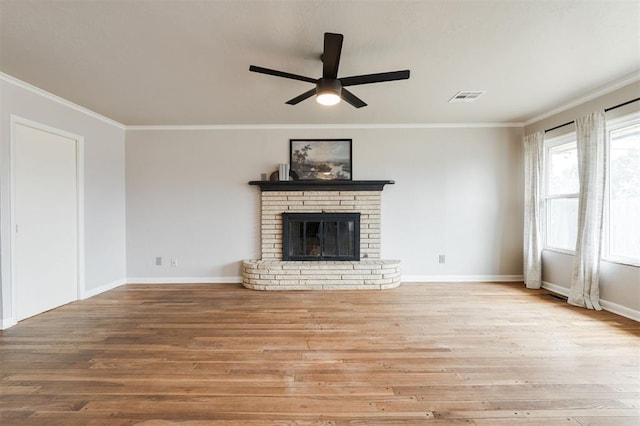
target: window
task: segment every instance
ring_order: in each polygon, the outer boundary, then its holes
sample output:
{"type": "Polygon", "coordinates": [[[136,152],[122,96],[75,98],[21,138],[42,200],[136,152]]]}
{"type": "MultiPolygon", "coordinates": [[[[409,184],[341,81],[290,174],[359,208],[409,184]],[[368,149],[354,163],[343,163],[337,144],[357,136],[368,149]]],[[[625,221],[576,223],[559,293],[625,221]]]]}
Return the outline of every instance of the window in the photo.
{"type": "Polygon", "coordinates": [[[574,252],[576,243],[578,210],[578,194],[579,188],[577,150],[575,134],[553,139],[546,142],[545,157],[545,212],[544,216],[545,224],[545,248],[574,252]]]}
{"type": "Polygon", "coordinates": [[[605,238],[604,257],[610,260],[626,263],[640,264],[640,117],[626,117],[608,124],[608,133],[610,153],[607,220],[605,227],[605,238]]]}
{"type": "MultiPolygon", "coordinates": [[[[609,162],[606,198],[607,202],[604,227],[603,258],[614,262],[640,265],[640,114],[607,121],[608,154],[609,162]]],[[[567,135],[545,140],[544,183],[544,224],[545,248],[570,253],[575,252],[578,216],[578,198],[579,186],[576,135],[572,133],[567,135]]]]}

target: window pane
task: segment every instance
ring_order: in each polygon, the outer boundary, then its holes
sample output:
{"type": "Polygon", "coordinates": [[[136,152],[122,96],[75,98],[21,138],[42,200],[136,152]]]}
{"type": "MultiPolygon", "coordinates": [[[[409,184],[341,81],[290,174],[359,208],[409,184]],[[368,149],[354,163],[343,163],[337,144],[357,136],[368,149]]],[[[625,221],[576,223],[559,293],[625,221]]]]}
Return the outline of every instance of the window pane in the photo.
{"type": "Polygon", "coordinates": [[[546,238],[548,247],[574,251],[576,244],[578,209],[578,198],[559,198],[557,199],[550,199],[546,201],[546,209],[547,213],[546,222],[546,238]]]}
{"type": "Polygon", "coordinates": [[[579,189],[577,149],[576,142],[565,144],[550,148],[548,152],[547,166],[548,170],[547,181],[547,195],[568,194],[578,193],[579,189]]]}
{"type": "Polygon", "coordinates": [[[640,128],[640,124],[610,131],[610,157],[611,161],[610,174],[609,255],[640,260],[640,128]]]}

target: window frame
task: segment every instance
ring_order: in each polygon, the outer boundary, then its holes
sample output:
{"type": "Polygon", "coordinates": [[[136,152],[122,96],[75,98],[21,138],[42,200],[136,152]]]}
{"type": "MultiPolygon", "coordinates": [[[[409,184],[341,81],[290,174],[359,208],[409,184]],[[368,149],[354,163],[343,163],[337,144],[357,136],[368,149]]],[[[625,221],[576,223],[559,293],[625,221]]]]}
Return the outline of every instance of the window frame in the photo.
{"type": "Polygon", "coordinates": [[[611,153],[611,133],[625,128],[640,125],[640,112],[636,112],[615,118],[607,120],[606,134],[607,154],[608,157],[606,187],[605,192],[605,213],[603,229],[602,260],[611,263],[640,267],[640,259],[612,255],[610,251],[611,247],[611,222],[610,218],[611,198],[611,177],[612,163],[613,159],[611,153]]]}
{"type": "MultiPolygon", "coordinates": [[[[611,143],[611,133],[632,126],[640,125],[640,111],[606,120],[607,171],[605,192],[602,252],[601,260],[611,263],[640,267],[640,259],[612,255],[610,251],[611,239],[611,222],[610,218],[611,198],[611,174],[612,166],[611,143]]],[[[579,193],[554,194],[548,195],[550,174],[549,163],[549,151],[562,145],[577,144],[577,131],[573,130],[544,140],[543,178],[542,183],[543,210],[541,217],[543,236],[543,250],[570,255],[575,255],[575,248],[572,250],[550,246],[547,240],[548,230],[548,215],[547,200],[562,199],[579,198],[579,193]]]]}
{"type": "Polygon", "coordinates": [[[548,200],[559,199],[579,199],[579,192],[571,193],[553,194],[549,194],[550,183],[549,182],[550,175],[549,170],[550,151],[555,148],[565,145],[573,144],[577,147],[577,136],[575,130],[567,133],[549,138],[545,138],[544,142],[543,177],[543,211],[541,215],[542,220],[543,238],[543,249],[545,250],[564,254],[575,255],[575,246],[573,250],[558,247],[550,246],[548,242],[548,200]]]}

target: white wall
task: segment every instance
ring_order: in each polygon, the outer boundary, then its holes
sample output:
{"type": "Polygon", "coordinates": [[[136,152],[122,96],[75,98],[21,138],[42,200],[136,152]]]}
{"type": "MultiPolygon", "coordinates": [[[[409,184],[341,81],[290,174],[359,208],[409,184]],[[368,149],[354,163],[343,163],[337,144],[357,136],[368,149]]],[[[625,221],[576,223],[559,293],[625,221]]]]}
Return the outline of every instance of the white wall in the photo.
{"type": "MultiPolygon", "coordinates": [[[[605,308],[637,318],[640,311],[640,268],[633,266],[601,261],[600,292],[602,303],[605,308]]],[[[605,109],[635,98],[640,97],[640,83],[636,82],[607,94],[585,102],[530,124],[525,129],[525,134],[530,134],[542,130],[549,129],[600,109],[605,109]]],[[[543,251],[543,265],[542,278],[548,287],[566,294],[570,286],[573,260],[574,256],[550,251],[543,251]]],[[[640,109],[640,102],[636,102],[625,107],[614,110],[606,114],[608,118],[620,116],[640,109]]]]}
{"type": "MultiPolygon", "coordinates": [[[[123,126],[1,74],[0,75],[0,315],[3,324],[10,322],[9,169],[9,121],[12,114],[85,137],[85,288],[91,295],[127,281],[182,282],[186,279],[198,282],[233,281],[239,278],[241,259],[259,258],[259,191],[246,183],[274,170],[278,163],[288,161],[289,138],[353,138],[353,179],[391,179],[397,181],[383,191],[382,222],[382,258],[400,258],[405,280],[480,279],[517,279],[522,274],[522,127],[349,128],[343,129],[263,128],[126,130],[123,126]],[[154,266],[155,256],[163,256],[164,265],[154,266]],[[438,264],[439,253],[448,256],[445,265],[438,264]],[[178,259],[178,266],[170,267],[170,258],[178,259]],[[126,205],[125,200],[125,148],[126,152],[126,205]]],[[[640,308],[640,268],[603,262],[601,284],[602,299],[637,312],[640,308]]],[[[640,85],[636,83],[526,126],[524,135],[560,124],[598,108],[605,108],[640,95],[640,85]]],[[[545,251],[543,259],[543,280],[562,288],[569,288],[572,257],[545,251]]]]}
{"type": "Polygon", "coordinates": [[[10,118],[12,114],[84,137],[84,179],[85,260],[85,291],[89,296],[114,285],[123,283],[126,276],[125,239],[125,194],[124,153],[125,131],[123,127],[63,100],[27,85],[4,74],[0,74],[0,243],[1,250],[0,267],[1,292],[0,317],[5,325],[11,323],[13,316],[10,305],[11,295],[10,272],[10,206],[9,202],[10,186],[10,118]]]}
{"type": "Polygon", "coordinates": [[[288,162],[289,138],[353,138],[353,179],[395,179],[396,184],[385,187],[382,196],[382,258],[401,259],[404,279],[419,280],[450,278],[516,279],[522,275],[522,167],[520,142],[523,128],[459,128],[385,129],[208,129],[203,130],[131,129],[127,131],[126,156],[127,206],[127,275],[130,282],[213,281],[238,280],[241,259],[259,258],[259,190],[247,182],[260,179],[260,173],[271,173],[279,162],[288,162]],[[154,266],[155,256],[163,256],[163,266],[154,266]],[[439,253],[448,256],[445,265],[438,264],[439,253]],[[170,267],[170,258],[178,259],[178,267],[170,267]]]}

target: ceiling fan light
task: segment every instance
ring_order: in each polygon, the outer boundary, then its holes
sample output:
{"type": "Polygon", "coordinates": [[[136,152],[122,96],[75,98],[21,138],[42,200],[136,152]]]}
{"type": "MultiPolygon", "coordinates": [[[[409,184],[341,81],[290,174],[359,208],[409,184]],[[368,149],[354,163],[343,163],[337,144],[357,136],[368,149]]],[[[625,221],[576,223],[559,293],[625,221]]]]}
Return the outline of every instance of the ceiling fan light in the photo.
{"type": "Polygon", "coordinates": [[[340,102],[341,99],[340,96],[335,93],[329,92],[325,92],[323,93],[318,93],[316,97],[316,101],[320,104],[322,105],[329,106],[335,105],[340,102]]]}
{"type": "Polygon", "coordinates": [[[318,80],[316,92],[316,101],[320,104],[329,106],[334,105],[340,102],[341,98],[342,85],[340,81],[336,79],[322,78],[318,80]]]}

